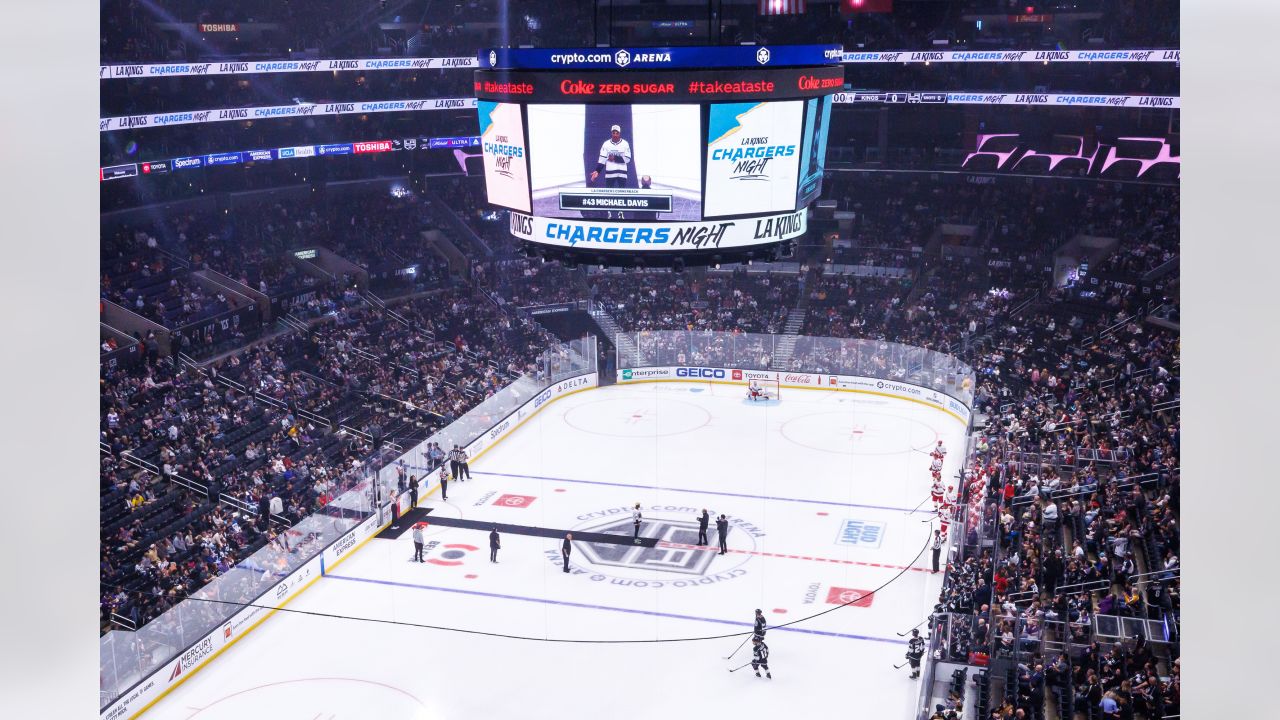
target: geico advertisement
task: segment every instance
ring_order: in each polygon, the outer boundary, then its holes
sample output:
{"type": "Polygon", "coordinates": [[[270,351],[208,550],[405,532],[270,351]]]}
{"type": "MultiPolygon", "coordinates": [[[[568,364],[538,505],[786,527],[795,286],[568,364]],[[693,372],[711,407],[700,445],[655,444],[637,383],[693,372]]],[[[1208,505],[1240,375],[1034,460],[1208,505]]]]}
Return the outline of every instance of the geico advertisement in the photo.
{"type": "Polygon", "coordinates": [[[807,229],[806,210],[758,218],[718,221],[671,223],[615,223],[546,218],[510,213],[510,232],[518,238],[550,245],[597,250],[654,251],[668,251],[736,248],[777,242],[802,235],[807,229]]]}
{"type": "Polygon", "coordinates": [[[527,212],[531,210],[528,181],[527,155],[519,105],[478,100],[481,145],[484,162],[484,170],[488,199],[490,203],[527,212]]]}
{"type": "Polygon", "coordinates": [[[704,208],[704,217],[720,217],[765,212],[789,211],[795,208],[800,153],[799,149],[803,103],[799,101],[717,104],[710,106],[704,208]]]}

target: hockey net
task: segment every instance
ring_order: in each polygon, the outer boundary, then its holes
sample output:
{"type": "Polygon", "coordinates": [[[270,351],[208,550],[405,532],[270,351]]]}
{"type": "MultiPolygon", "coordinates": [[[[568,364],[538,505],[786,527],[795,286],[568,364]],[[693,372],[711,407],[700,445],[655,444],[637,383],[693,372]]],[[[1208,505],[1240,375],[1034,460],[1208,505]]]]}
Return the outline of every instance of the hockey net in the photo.
{"type": "MultiPolygon", "coordinates": [[[[752,381],[757,388],[770,400],[780,400],[780,384],[778,380],[774,379],[756,379],[752,381]]],[[[751,384],[749,383],[746,390],[749,399],[753,399],[750,397],[751,391],[751,384]]],[[[759,401],[762,398],[754,398],[759,401]]]]}

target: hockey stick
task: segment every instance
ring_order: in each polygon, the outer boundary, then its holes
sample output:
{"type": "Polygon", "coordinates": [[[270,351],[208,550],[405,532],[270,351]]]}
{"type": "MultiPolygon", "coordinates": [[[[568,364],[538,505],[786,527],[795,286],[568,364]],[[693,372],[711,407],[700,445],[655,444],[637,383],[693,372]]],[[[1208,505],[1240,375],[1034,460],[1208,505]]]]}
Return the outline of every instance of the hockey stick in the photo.
{"type": "Polygon", "coordinates": [[[732,673],[742,669],[753,664],[750,662],[747,663],[734,669],[730,669],[729,672],[732,673]]]}
{"type": "Polygon", "coordinates": [[[895,670],[903,667],[909,663],[910,661],[908,660],[903,663],[896,665],[893,666],[895,670]]]}
{"type": "Polygon", "coordinates": [[[921,621],[911,628],[909,628],[907,632],[899,633],[895,633],[900,637],[907,635],[910,631],[929,621],[932,616],[930,616],[921,621]]]}
{"type": "Polygon", "coordinates": [[[735,649],[731,655],[724,658],[726,660],[731,659],[745,644],[748,641],[749,637],[748,638],[744,638],[743,642],[735,649]]]}
{"type": "Polygon", "coordinates": [[[931,498],[927,497],[921,501],[916,507],[909,511],[903,514],[909,515],[916,512],[924,503],[931,498]]]}

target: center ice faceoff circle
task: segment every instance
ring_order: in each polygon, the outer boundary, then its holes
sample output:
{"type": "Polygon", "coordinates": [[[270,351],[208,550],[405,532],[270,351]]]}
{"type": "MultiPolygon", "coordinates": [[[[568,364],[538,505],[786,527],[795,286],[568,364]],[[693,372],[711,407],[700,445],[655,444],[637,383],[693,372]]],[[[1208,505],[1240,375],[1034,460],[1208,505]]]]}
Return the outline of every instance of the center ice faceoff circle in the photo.
{"type": "Polygon", "coordinates": [[[711,421],[711,415],[707,410],[694,403],[664,397],[660,403],[633,398],[608,398],[584,403],[571,408],[562,415],[564,422],[571,427],[585,433],[625,438],[638,437],[651,438],[683,434],[705,426],[711,421]]]}
{"type": "MultiPolygon", "coordinates": [[[[708,545],[698,546],[697,508],[658,503],[642,506],[643,519],[640,536],[659,539],[657,545],[651,548],[636,546],[581,542],[575,543],[578,553],[571,561],[571,566],[597,581],[608,581],[612,584],[651,588],[704,586],[743,576],[748,572],[744,567],[757,547],[756,539],[765,536],[764,530],[747,518],[729,517],[728,543],[734,552],[721,556],[718,552],[718,535],[713,517],[708,529],[708,545]]],[[[615,535],[632,536],[634,529],[630,507],[620,506],[580,514],[572,530],[615,535]]],[[[557,551],[547,554],[556,563],[561,562],[557,551]]]]}
{"type": "Polygon", "coordinates": [[[796,417],[783,424],[780,431],[784,438],[804,448],[848,455],[888,455],[914,451],[928,451],[940,437],[934,428],[918,419],[879,412],[859,411],[854,413],[844,412],[821,412],[796,417]]]}

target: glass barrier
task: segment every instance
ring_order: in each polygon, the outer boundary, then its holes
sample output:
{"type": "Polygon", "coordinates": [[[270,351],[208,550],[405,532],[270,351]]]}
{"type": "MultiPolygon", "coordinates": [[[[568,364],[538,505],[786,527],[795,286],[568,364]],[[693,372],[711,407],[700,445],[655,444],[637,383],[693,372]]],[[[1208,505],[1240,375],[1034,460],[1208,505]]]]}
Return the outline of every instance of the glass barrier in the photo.
{"type": "MultiPolygon", "coordinates": [[[[428,465],[423,453],[417,449],[398,455],[386,449],[339,477],[332,501],[282,534],[283,540],[268,544],[136,631],[113,630],[100,638],[100,708],[105,706],[223,623],[246,605],[252,604],[285,577],[321,553],[324,548],[388,504],[397,491],[395,465],[398,461],[428,465]]],[[[596,371],[596,338],[591,336],[545,350],[538,356],[534,373],[522,376],[475,407],[429,439],[447,450],[455,444],[467,446],[540,391],[564,379],[596,371]]],[[[236,522],[254,522],[251,516],[237,512],[231,515],[236,522]]]]}
{"type": "Polygon", "coordinates": [[[690,366],[859,376],[915,384],[947,395],[973,408],[974,374],[970,366],[950,355],[913,346],[878,340],[701,331],[641,331],[621,334],[618,343],[618,367],[690,366]],[[779,351],[783,337],[795,341],[789,357],[779,360],[779,351]]]}

